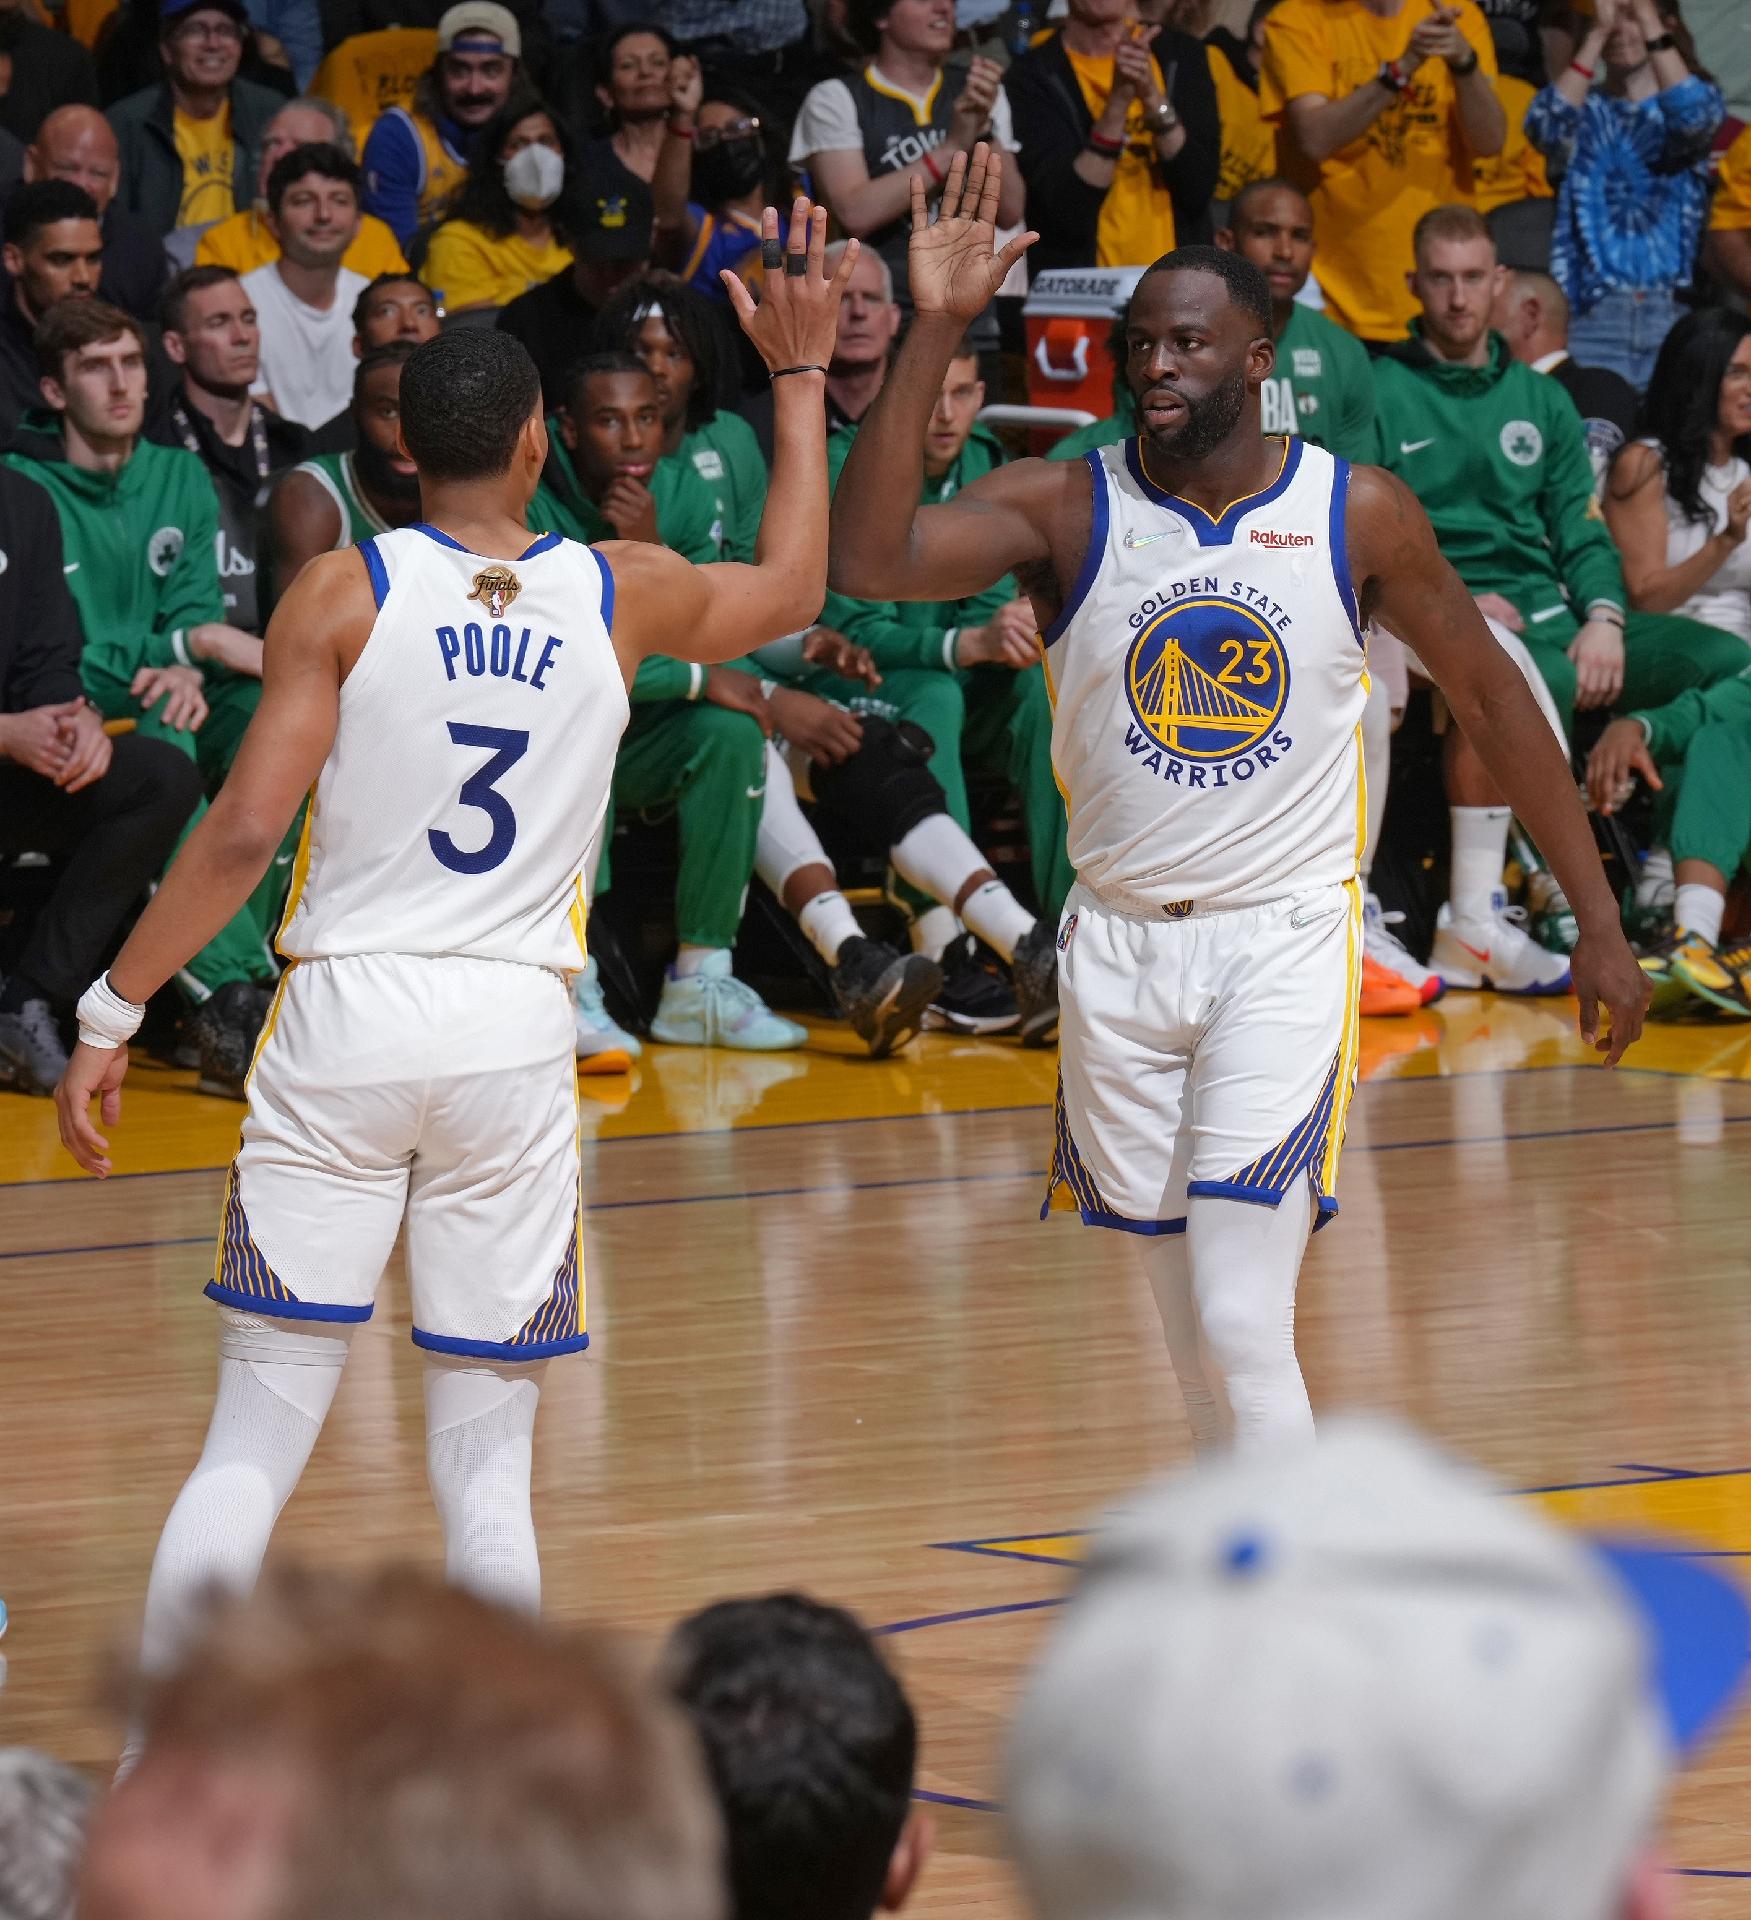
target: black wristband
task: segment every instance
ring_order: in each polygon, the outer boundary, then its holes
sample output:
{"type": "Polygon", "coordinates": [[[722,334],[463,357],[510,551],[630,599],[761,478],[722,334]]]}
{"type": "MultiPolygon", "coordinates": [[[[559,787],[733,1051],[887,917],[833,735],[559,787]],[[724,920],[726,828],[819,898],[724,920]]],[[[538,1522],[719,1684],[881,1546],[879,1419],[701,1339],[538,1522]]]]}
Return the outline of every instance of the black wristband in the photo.
{"type": "Polygon", "coordinates": [[[827,369],[824,365],[807,364],[772,370],[768,377],[773,380],[790,375],[812,373],[826,374],[827,369]]]}
{"type": "Polygon", "coordinates": [[[1479,67],[1479,57],[1475,49],[1468,49],[1466,58],[1463,64],[1449,60],[1448,65],[1455,78],[1463,79],[1470,76],[1479,67]]]}
{"type": "Polygon", "coordinates": [[[1650,54],[1677,50],[1677,43],[1674,35],[1668,31],[1644,41],[1646,51],[1650,54]]]}

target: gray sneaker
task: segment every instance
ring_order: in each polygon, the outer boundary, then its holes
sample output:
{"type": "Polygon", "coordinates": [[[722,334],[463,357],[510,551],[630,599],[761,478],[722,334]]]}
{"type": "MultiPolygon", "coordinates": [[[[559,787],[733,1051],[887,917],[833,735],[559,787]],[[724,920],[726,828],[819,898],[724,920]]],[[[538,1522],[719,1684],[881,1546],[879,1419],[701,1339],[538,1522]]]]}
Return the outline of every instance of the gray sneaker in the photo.
{"type": "Polygon", "coordinates": [[[1041,918],[1016,946],[1011,965],[1011,975],[1020,1016],[1020,1037],[1024,1047],[1048,1046],[1057,1033],[1059,1014],[1056,939],[1056,924],[1041,918]]]}
{"type": "Polygon", "coordinates": [[[30,999],[18,1012],[0,1012],[0,1087],[23,1093],[50,1096],[69,1064],[57,1021],[49,1004],[41,999],[30,999]]]}

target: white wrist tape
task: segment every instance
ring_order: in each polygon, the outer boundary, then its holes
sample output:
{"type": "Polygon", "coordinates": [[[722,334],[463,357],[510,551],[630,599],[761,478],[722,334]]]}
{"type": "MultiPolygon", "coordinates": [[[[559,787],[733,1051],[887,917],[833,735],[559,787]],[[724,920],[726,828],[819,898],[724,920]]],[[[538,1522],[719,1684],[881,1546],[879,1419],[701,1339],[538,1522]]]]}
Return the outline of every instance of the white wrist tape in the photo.
{"type": "Polygon", "coordinates": [[[122,998],[110,987],[107,974],[92,983],[78,1003],[76,1013],[80,1042],[93,1048],[114,1049],[126,1045],[142,1024],[146,1009],[122,998]]]}

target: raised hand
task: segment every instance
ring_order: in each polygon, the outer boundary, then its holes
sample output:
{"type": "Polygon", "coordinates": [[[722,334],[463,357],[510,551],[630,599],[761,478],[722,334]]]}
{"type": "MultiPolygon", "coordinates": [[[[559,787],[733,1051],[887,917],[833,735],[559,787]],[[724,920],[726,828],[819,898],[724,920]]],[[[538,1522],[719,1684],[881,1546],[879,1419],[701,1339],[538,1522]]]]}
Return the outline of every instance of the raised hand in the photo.
{"type": "Polygon", "coordinates": [[[827,210],[800,196],[793,202],[787,248],[780,248],[778,211],[767,207],[762,222],[762,297],[757,303],[737,274],[725,268],[720,275],[743,329],[771,370],[802,366],[826,368],[832,356],[840,304],[859,255],[860,242],[851,239],[831,280],[824,274],[827,210]]]}
{"type": "Polygon", "coordinates": [[[915,310],[920,315],[938,315],[969,323],[990,303],[1013,265],[1040,236],[1031,230],[1010,240],[1000,252],[994,250],[1003,157],[983,141],[975,146],[971,157],[957,153],[951,161],[935,224],[930,223],[922,176],[911,175],[912,232],[908,258],[908,279],[915,310]]]}

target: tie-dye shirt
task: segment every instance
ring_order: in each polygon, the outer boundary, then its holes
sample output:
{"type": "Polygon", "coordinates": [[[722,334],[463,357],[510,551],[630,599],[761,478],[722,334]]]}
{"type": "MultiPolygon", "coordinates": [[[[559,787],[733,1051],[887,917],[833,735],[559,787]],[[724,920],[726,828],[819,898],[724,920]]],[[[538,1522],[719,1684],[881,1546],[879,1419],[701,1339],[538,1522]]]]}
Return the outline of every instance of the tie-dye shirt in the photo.
{"type": "Polygon", "coordinates": [[[1550,85],[1538,93],[1526,111],[1526,136],[1545,155],[1553,178],[1560,174],[1550,268],[1577,313],[1586,313],[1609,291],[1676,290],[1690,283],[1708,207],[1708,153],[1726,111],[1720,88],[1693,75],[1637,103],[1595,89],[1578,109],[1550,85]]]}

